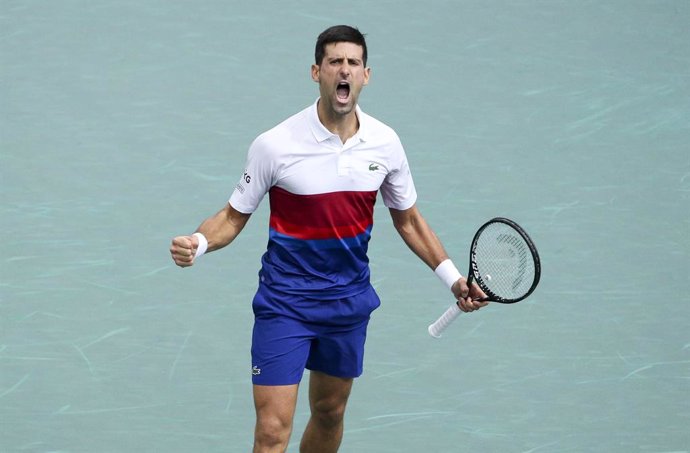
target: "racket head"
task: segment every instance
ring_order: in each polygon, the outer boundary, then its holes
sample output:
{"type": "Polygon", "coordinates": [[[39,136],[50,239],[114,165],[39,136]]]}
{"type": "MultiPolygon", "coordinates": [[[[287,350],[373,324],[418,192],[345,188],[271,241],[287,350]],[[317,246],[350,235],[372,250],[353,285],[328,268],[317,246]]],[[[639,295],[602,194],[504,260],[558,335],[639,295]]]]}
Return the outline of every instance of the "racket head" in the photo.
{"type": "Polygon", "coordinates": [[[490,220],[480,227],[473,238],[470,254],[469,285],[473,279],[487,296],[487,300],[507,304],[519,302],[529,296],[536,288],[540,280],[541,268],[539,256],[535,245],[524,229],[515,222],[506,218],[498,217],[490,220]]]}

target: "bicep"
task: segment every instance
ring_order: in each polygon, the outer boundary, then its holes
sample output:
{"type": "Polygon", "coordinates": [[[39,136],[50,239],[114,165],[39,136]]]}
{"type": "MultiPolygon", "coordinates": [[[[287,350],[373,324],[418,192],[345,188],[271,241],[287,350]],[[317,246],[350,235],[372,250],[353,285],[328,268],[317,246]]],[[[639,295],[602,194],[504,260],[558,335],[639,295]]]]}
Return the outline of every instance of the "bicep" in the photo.
{"type": "Polygon", "coordinates": [[[412,236],[419,229],[419,225],[422,221],[425,224],[424,220],[416,206],[416,203],[409,208],[402,210],[391,208],[389,210],[394,226],[398,232],[403,238],[412,236]]]}
{"type": "Polygon", "coordinates": [[[215,250],[224,247],[233,241],[242,230],[250,218],[251,214],[243,213],[237,210],[228,202],[224,207],[213,216],[202,223],[198,230],[207,238],[209,245],[209,250],[215,250]]]}
{"type": "Polygon", "coordinates": [[[447,258],[447,254],[438,238],[414,204],[412,207],[404,210],[389,209],[394,226],[408,247],[430,267],[434,268],[442,261],[447,258]]]}
{"type": "Polygon", "coordinates": [[[228,202],[221,212],[223,215],[226,222],[230,227],[232,229],[236,230],[237,234],[242,230],[248,221],[251,216],[251,213],[244,213],[239,211],[233,207],[231,203],[228,202]]]}

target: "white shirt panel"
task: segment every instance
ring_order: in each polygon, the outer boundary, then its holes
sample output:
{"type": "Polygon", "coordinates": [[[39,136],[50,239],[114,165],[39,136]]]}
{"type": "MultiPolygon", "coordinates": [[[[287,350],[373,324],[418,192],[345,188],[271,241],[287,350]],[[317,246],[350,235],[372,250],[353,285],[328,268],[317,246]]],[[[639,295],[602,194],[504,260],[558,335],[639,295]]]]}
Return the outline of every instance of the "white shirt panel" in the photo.
{"type": "Polygon", "coordinates": [[[360,123],[359,131],[343,145],[338,135],[331,133],[319,122],[316,103],[261,135],[253,142],[249,150],[245,171],[230,198],[231,205],[240,212],[253,213],[267,192],[275,185],[295,194],[307,195],[343,191],[375,191],[380,189],[384,203],[388,208],[407,209],[416,202],[416,193],[404,150],[396,133],[389,127],[363,112],[357,106],[357,113],[360,123]]]}

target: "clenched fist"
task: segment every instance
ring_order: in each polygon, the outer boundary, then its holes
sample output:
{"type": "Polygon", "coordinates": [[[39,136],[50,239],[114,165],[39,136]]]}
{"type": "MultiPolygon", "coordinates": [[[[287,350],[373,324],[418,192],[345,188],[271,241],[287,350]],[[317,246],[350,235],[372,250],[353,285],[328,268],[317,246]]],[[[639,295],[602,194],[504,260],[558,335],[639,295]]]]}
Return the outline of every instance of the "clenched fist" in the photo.
{"type": "Polygon", "coordinates": [[[188,267],[193,265],[196,252],[199,245],[199,238],[193,234],[189,236],[180,236],[173,238],[170,250],[172,258],[176,265],[183,267],[188,267]]]}

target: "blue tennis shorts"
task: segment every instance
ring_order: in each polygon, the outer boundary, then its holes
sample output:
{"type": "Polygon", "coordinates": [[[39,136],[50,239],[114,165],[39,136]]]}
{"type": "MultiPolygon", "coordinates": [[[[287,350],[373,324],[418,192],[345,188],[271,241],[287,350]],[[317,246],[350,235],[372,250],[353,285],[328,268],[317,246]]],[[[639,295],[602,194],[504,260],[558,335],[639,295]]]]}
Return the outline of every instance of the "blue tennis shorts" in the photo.
{"type": "Polygon", "coordinates": [[[255,320],[252,341],[252,380],[254,385],[290,385],[300,383],[305,368],[338,377],[351,378],[360,376],[363,371],[363,359],[367,328],[371,312],[381,304],[373,288],[357,295],[341,299],[320,301],[301,299],[291,295],[277,295],[261,286],[253,301],[255,320]]]}

